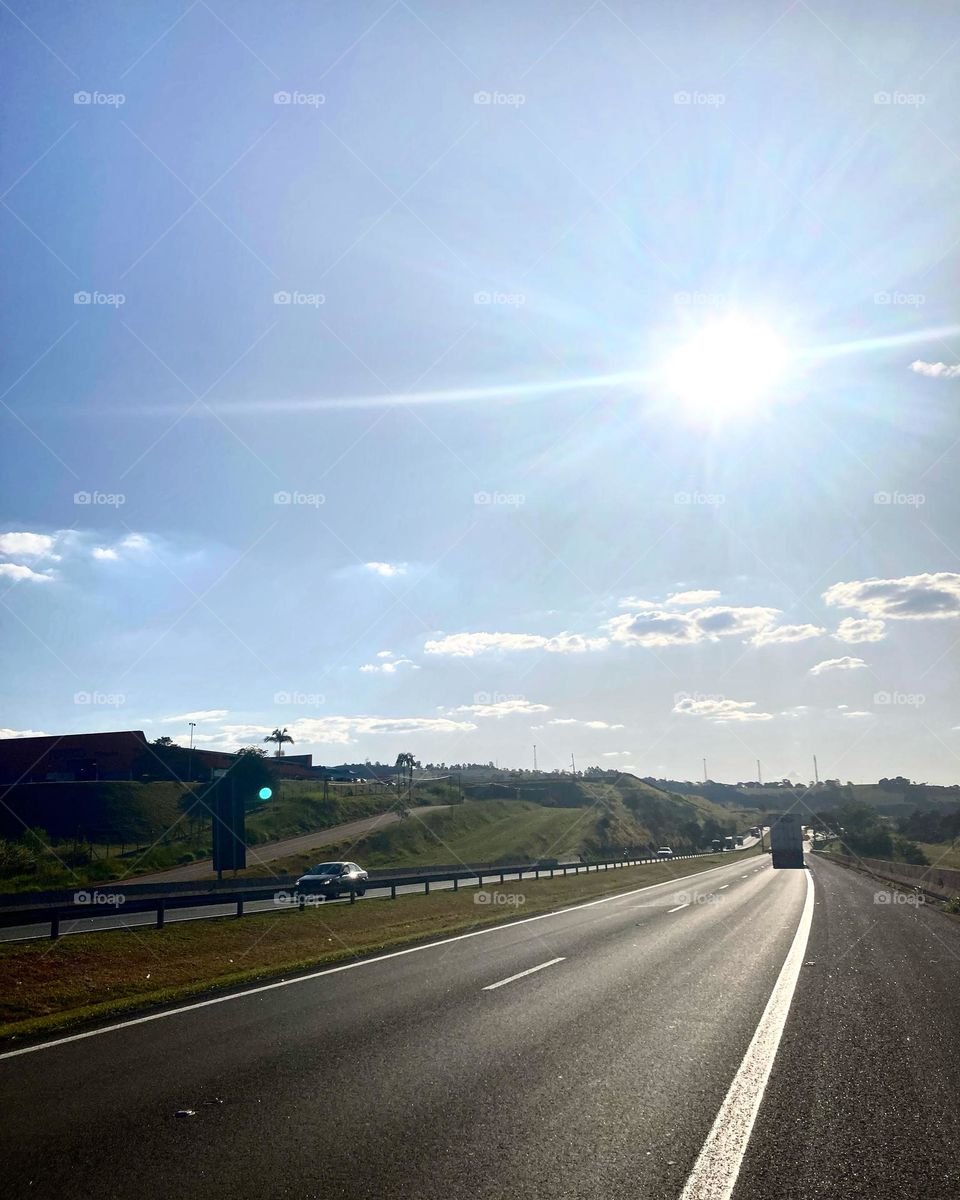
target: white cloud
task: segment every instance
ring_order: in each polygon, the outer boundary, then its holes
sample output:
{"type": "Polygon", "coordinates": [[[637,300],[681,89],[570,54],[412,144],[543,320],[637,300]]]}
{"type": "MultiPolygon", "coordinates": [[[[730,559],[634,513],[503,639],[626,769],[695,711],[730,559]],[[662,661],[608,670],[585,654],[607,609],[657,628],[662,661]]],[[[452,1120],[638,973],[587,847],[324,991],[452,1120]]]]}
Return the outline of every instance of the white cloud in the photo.
{"type": "Polygon", "coordinates": [[[121,548],[135,551],[139,551],[149,549],[151,545],[150,541],[145,535],[138,533],[131,533],[119,543],[121,548]]]}
{"type": "Polygon", "coordinates": [[[671,594],[666,604],[681,605],[694,605],[705,604],[720,598],[721,592],[713,590],[693,590],[671,594]]]}
{"type": "Polygon", "coordinates": [[[366,569],[382,577],[388,578],[407,573],[407,563],[394,563],[373,561],[364,564],[366,569]]]}
{"type": "Polygon", "coordinates": [[[26,565],[14,563],[0,563],[0,576],[12,579],[18,582],[22,581],[39,582],[51,582],[55,577],[51,572],[36,572],[26,565]]]}
{"type": "Polygon", "coordinates": [[[553,653],[577,653],[601,649],[608,644],[606,638],[589,638],[565,632],[552,637],[530,634],[474,632],[464,632],[426,641],[424,649],[426,653],[459,657],[471,657],[487,651],[505,651],[509,652],[535,650],[542,650],[553,653]]]}
{"type": "Polygon", "coordinates": [[[0,534],[0,553],[25,557],[37,557],[49,555],[54,545],[54,538],[50,535],[27,532],[7,532],[0,534]]]}
{"type": "Polygon", "coordinates": [[[816,675],[835,670],[852,670],[864,668],[868,665],[863,659],[849,656],[824,660],[810,668],[810,673],[816,675]]]}
{"type": "Polygon", "coordinates": [[[382,650],[378,651],[376,656],[379,658],[392,658],[394,653],[390,650],[382,650]]]}
{"type": "Polygon", "coordinates": [[[608,758],[629,756],[632,753],[628,751],[610,751],[601,753],[601,757],[610,757],[608,758]]]}
{"type": "Polygon", "coordinates": [[[551,709],[548,705],[530,702],[522,699],[515,698],[487,703],[482,703],[460,706],[452,711],[460,713],[470,713],[480,718],[491,717],[499,719],[505,716],[543,713],[551,709]]]}
{"type": "Polygon", "coordinates": [[[401,659],[386,660],[379,663],[370,663],[362,665],[359,669],[364,673],[373,673],[394,674],[402,667],[408,667],[413,670],[420,670],[419,666],[412,660],[408,658],[399,658],[401,659]]]}
{"type": "Polygon", "coordinates": [[[853,710],[849,710],[842,713],[842,716],[846,718],[853,718],[857,719],[862,718],[868,718],[873,716],[872,712],[867,711],[853,710]]]}
{"type": "Polygon", "coordinates": [[[960,616],[960,573],[939,572],[889,579],[872,579],[837,583],[823,593],[823,598],[828,605],[857,609],[867,617],[877,620],[940,619],[960,616]]]}
{"type": "Polygon", "coordinates": [[[823,628],[810,624],[797,624],[780,626],[765,630],[761,630],[753,639],[753,645],[784,644],[797,642],[824,635],[827,631],[823,628]]]}
{"type": "Polygon", "coordinates": [[[645,647],[659,647],[694,644],[705,640],[714,641],[722,637],[745,635],[755,636],[775,623],[781,610],[759,606],[710,606],[682,612],[671,612],[664,609],[645,610],[612,618],[607,624],[613,640],[623,644],[645,647]]]}
{"type": "Polygon", "coordinates": [[[41,731],[27,730],[19,730],[7,728],[0,728],[0,739],[13,739],[39,737],[48,737],[54,736],[41,731]]]}
{"type": "MultiPolygon", "coordinates": [[[[425,718],[417,717],[382,717],[365,716],[334,716],[319,718],[303,718],[290,723],[287,728],[298,750],[311,745],[350,745],[362,737],[409,736],[436,734],[465,733],[476,730],[478,726],[474,722],[458,721],[444,717],[425,718]]],[[[229,749],[244,745],[258,745],[273,730],[273,725],[245,724],[226,724],[216,732],[198,732],[195,741],[211,747],[229,749]]]]}
{"type": "Polygon", "coordinates": [[[837,640],[850,644],[881,641],[885,636],[886,627],[884,621],[875,619],[850,617],[842,619],[833,637],[837,640]]]}
{"type": "Polygon", "coordinates": [[[910,364],[910,370],[927,377],[951,379],[960,377],[960,365],[948,365],[941,362],[935,363],[930,363],[918,360],[910,364]]]}
{"type": "Polygon", "coordinates": [[[161,723],[171,723],[186,724],[190,722],[211,722],[220,721],[229,714],[229,710],[215,709],[217,710],[202,710],[161,718],[161,723]]]}
{"type": "Polygon", "coordinates": [[[695,699],[687,697],[679,700],[673,707],[673,712],[684,715],[700,717],[719,722],[734,721],[752,721],[773,719],[773,714],[754,711],[757,702],[744,702],[725,699],[695,699]]]}
{"type": "Polygon", "coordinates": [[[115,561],[120,557],[115,549],[106,547],[94,547],[91,553],[93,558],[97,560],[108,561],[115,561]]]}

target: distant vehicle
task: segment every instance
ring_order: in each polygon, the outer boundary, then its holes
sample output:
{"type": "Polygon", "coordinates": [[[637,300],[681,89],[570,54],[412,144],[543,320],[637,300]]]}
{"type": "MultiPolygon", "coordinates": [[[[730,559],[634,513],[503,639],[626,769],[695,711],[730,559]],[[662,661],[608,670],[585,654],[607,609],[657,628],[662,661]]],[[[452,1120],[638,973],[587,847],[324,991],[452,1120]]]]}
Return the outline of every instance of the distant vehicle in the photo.
{"type": "Polygon", "coordinates": [[[754,837],[760,837],[760,828],[755,826],[750,828],[749,832],[749,836],[754,837]]]}
{"type": "Polygon", "coordinates": [[[732,851],[735,847],[734,839],[732,835],[727,835],[724,840],[724,850],[728,851],[732,851]]]}
{"type": "Polygon", "coordinates": [[[298,893],[324,896],[325,899],[337,899],[343,893],[353,892],[359,897],[364,896],[368,880],[368,873],[355,863],[342,861],[321,863],[311,868],[296,881],[296,889],[298,893]]]}
{"type": "Polygon", "coordinates": [[[800,869],[804,867],[802,826],[799,817],[791,813],[782,816],[772,824],[770,831],[770,842],[772,858],[773,868],[800,869]]]}
{"type": "Polygon", "coordinates": [[[711,843],[713,851],[718,853],[722,851],[724,847],[723,844],[723,840],[719,838],[714,838],[711,843]]]}
{"type": "Polygon", "coordinates": [[[744,835],[735,835],[735,846],[743,846],[744,842],[744,835]]]}
{"type": "Polygon", "coordinates": [[[661,859],[671,859],[674,857],[674,853],[670,847],[663,846],[658,849],[656,858],[661,859]]]}

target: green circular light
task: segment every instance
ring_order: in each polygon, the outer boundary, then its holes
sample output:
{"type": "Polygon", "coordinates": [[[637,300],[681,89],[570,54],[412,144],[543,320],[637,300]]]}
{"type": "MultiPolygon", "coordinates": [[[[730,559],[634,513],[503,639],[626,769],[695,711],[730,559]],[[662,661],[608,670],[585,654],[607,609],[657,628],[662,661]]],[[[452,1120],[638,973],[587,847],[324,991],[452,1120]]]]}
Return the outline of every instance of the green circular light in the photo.
{"type": "Polygon", "coordinates": [[[272,796],[272,789],[269,787],[262,787],[259,791],[259,798],[262,800],[269,800],[272,796]]]}

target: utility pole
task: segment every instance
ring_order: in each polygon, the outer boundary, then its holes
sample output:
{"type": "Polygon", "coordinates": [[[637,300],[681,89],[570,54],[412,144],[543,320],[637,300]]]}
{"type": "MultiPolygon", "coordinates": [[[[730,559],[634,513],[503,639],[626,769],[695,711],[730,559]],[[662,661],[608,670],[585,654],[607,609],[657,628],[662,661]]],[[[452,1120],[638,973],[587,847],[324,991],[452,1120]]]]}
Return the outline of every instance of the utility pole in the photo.
{"type": "Polygon", "coordinates": [[[575,761],[573,753],[571,753],[571,763],[572,773],[575,777],[576,773],[575,761]]]}
{"type": "Polygon", "coordinates": [[[533,765],[534,773],[537,773],[538,768],[537,763],[537,748],[535,743],[533,746],[533,765]]]}
{"type": "Polygon", "coordinates": [[[820,781],[819,777],[817,759],[816,755],[814,755],[813,759],[815,782],[818,785],[820,781]]]}
{"type": "Polygon", "coordinates": [[[190,720],[189,724],[190,730],[190,747],[189,766],[190,780],[193,781],[193,751],[194,731],[196,726],[196,722],[190,720]]]}
{"type": "Polygon", "coordinates": [[[762,781],[761,764],[759,759],[756,760],[757,768],[757,776],[758,784],[762,786],[762,781]]]}
{"type": "Polygon", "coordinates": [[[707,767],[707,763],[706,758],[702,758],[703,772],[703,779],[704,783],[708,782],[707,767]]]}

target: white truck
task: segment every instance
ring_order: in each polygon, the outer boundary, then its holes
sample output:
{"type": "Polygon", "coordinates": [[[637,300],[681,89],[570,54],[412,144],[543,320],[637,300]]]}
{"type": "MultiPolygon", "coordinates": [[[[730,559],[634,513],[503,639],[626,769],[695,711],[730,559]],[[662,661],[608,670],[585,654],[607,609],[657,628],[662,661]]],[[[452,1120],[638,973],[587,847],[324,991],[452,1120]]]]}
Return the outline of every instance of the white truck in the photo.
{"type": "Polygon", "coordinates": [[[774,820],[770,828],[770,842],[772,858],[772,867],[777,868],[804,868],[803,841],[803,830],[799,816],[794,813],[787,813],[774,820]]]}

